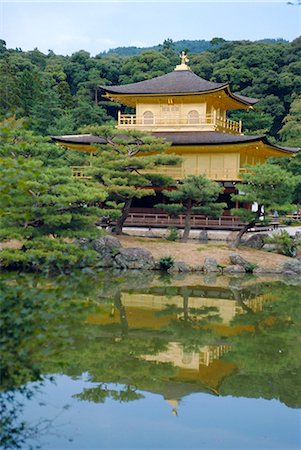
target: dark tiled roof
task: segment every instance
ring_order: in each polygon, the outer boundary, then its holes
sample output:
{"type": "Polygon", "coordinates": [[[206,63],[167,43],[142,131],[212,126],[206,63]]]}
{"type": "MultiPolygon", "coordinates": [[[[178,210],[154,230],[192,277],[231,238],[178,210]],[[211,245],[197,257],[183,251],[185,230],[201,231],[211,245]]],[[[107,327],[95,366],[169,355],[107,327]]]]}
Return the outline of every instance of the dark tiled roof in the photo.
{"type": "Polygon", "coordinates": [[[258,99],[249,97],[241,95],[237,93],[235,93],[231,94],[240,100],[243,100],[241,101],[246,102],[252,105],[255,104],[260,100],[258,99]]]}
{"type": "MultiPolygon", "coordinates": [[[[190,70],[174,70],[168,74],[139,82],[124,85],[112,86],[99,86],[105,91],[112,94],[133,95],[167,94],[196,93],[201,93],[228,87],[228,83],[219,83],[208,81],[196,75],[190,70]]],[[[237,94],[227,92],[236,100],[252,105],[258,102],[258,99],[251,98],[237,94]]]]}
{"type": "MultiPolygon", "coordinates": [[[[181,145],[208,145],[235,144],[260,141],[276,149],[284,151],[288,153],[297,153],[301,148],[295,148],[283,147],[271,144],[265,136],[243,135],[217,132],[213,131],[211,132],[153,132],[152,134],[156,137],[162,138],[169,142],[174,146],[181,145]]],[[[71,135],[67,136],[53,136],[52,138],[54,142],[70,144],[80,144],[85,145],[102,144],[107,143],[105,139],[97,136],[89,135],[71,135]]]]}
{"type": "Polygon", "coordinates": [[[262,138],[261,136],[240,135],[236,134],[224,133],[212,131],[206,132],[199,131],[193,132],[154,132],[152,133],[154,136],[163,138],[170,142],[174,145],[197,145],[202,144],[206,145],[217,144],[224,144],[239,143],[255,141],[262,138]]]}
{"type": "Polygon", "coordinates": [[[117,86],[101,86],[105,91],[118,94],[174,94],[179,93],[202,92],[218,89],[224,86],[227,86],[227,83],[217,83],[204,80],[195,74],[190,70],[175,70],[167,74],[147,80],[129,84],[117,86]]]}
{"type": "Polygon", "coordinates": [[[103,144],[107,142],[104,138],[96,136],[89,134],[84,134],[82,135],[72,135],[56,136],[52,136],[52,140],[55,142],[80,144],[103,144]]]}

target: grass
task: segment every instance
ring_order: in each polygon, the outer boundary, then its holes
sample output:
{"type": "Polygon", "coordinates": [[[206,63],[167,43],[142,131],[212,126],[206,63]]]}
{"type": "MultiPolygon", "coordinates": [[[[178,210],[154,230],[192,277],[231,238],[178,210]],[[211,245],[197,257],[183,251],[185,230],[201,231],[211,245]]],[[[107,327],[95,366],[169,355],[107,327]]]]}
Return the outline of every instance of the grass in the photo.
{"type": "Polygon", "coordinates": [[[198,251],[202,251],[207,250],[212,248],[212,249],[216,248],[223,249],[228,249],[229,247],[225,244],[213,244],[207,243],[209,244],[203,245],[201,246],[196,249],[198,251]]]}

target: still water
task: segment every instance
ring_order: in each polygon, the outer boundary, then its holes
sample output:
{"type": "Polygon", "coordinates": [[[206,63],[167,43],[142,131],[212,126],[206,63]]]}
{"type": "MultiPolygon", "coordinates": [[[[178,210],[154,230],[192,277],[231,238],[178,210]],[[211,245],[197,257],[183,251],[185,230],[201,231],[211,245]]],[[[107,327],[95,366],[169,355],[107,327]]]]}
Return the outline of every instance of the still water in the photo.
{"type": "Polygon", "coordinates": [[[270,449],[301,449],[300,420],[301,395],[300,382],[301,350],[300,346],[301,298],[300,279],[290,279],[188,275],[184,276],[167,276],[150,273],[117,273],[107,272],[95,274],[87,272],[52,278],[30,275],[7,274],[1,279],[2,376],[1,405],[2,413],[1,448],[81,449],[116,448],[155,449],[159,448],[270,449]]]}

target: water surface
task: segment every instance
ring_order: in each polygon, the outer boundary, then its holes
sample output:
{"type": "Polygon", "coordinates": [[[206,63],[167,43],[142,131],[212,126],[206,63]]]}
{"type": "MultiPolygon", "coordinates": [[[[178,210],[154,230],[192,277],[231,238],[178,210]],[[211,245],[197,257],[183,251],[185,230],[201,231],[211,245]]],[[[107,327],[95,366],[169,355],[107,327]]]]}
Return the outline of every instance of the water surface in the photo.
{"type": "Polygon", "coordinates": [[[141,272],[123,273],[78,273],[53,278],[31,275],[6,274],[1,281],[3,343],[1,404],[3,421],[2,448],[83,449],[106,448],[201,448],[300,449],[300,408],[301,404],[300,363],[301,292],[298,279],[257,278],[252,276],[234,277],[189,275],[173,277],[141,272]]]}

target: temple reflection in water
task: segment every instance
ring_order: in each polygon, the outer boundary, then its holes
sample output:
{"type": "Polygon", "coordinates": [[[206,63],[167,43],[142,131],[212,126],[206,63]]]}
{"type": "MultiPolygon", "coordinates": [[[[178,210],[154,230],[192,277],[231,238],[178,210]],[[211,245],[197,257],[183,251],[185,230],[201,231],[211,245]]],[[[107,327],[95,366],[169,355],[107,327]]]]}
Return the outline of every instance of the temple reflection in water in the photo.
{"type": "Polygon", "coordinates": [[[170,365],[176,369],[174,375],[156,388],[152,387],[152,392],[160,393],[171,405],[175,414],[182,397],[196,391],[206,391],[219,396],[218,389],[224,379],[237,371],[237,364],[222,357],[232,348],[227,342],[227,337],[236,335],[242,332],[253,332],[254,325],[249,323],[235,325],[235,317],[249,313],[256,313],[262,311],[265,303],[273,300],[275,296],[268,292],[262,292],[255,283],[246,287],[224,285],[221,278],[220,285],[209,285],[196,283],[186,286],[165,286],[155,281],[149,287],[131,289],[121,288],[114,298],[101,298],[105,305],[100,314],[93,314],[88,317],[88,323],[102,325],[108,330],[114,325],[120,324],[132,337],[136,333],[148,332],[166,341],[163,350],[139,355],[139,359],[153,363],[170,365]]]}

